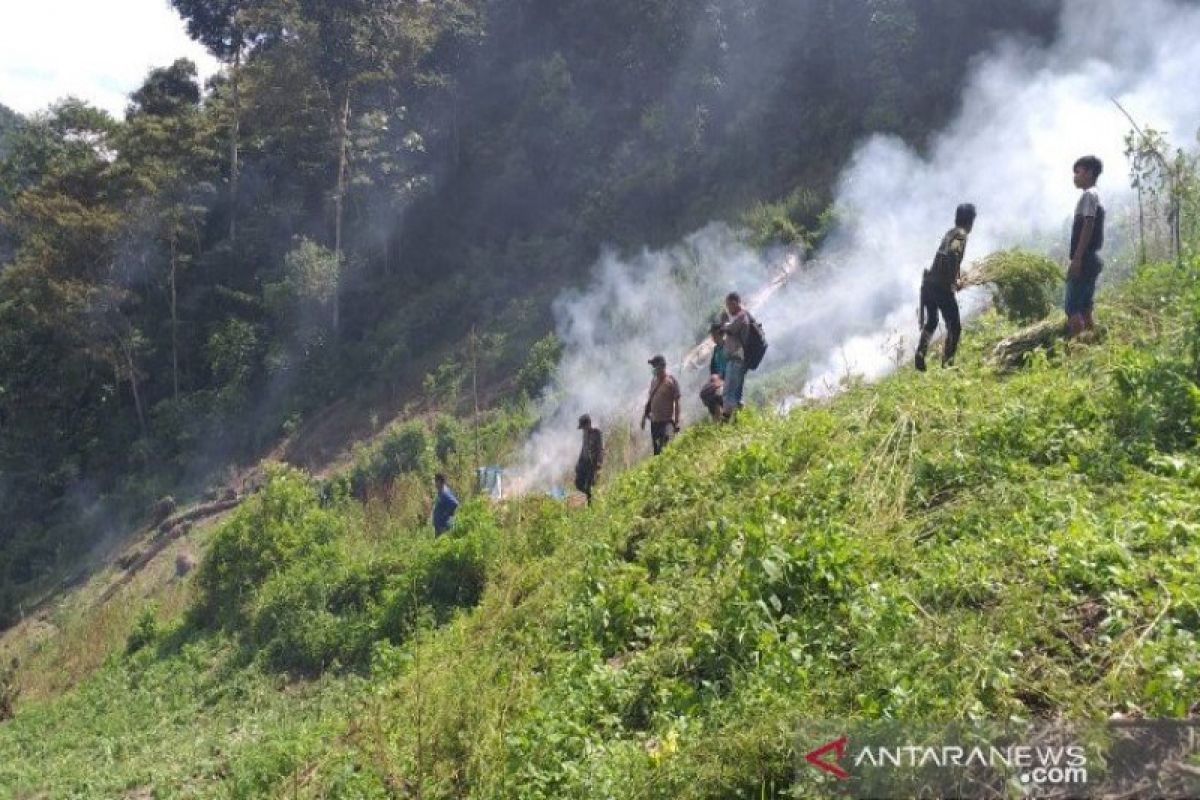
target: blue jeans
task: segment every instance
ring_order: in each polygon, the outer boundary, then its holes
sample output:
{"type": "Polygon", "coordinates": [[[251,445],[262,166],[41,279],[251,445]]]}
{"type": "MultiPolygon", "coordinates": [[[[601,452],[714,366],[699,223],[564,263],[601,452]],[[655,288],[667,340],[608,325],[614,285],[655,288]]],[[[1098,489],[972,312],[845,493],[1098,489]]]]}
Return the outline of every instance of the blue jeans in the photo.
{"type": "Polygon", "coordinates": [[[723,402],[725,414],[731,413],[741,406],[746,372],[744,359],[728,359],[725,370],[723,402]]]}
{"type": "Polygon", "coordinates": [[[1096,254],[1090,254],[1084,257],[1082,273],[1078,278],[1067,277],[1064,309],[1067,316],[1088,313],[1093,310],[1097,280],[1102,268],[1102,263],[1096,254]]]}

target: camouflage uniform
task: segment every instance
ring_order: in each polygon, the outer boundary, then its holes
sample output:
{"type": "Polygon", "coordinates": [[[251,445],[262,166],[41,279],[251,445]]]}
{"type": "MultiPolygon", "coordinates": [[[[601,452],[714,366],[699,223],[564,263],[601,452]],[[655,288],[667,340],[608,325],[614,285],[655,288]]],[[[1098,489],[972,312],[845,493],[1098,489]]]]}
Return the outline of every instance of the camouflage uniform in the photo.
{"type": "Polygon", "coordinates": [[[946,366],[953,363],[961,332],[960,314],[955,294],[969,233],[964,228],[955,227],[944,236],[931,267],[925,271],[921,287],[920,302],[921,333],[916,356],[917,369],[924,369],[925,357],[931,339],[937,328],[939,314],[943,317],[947,328],[947,336],[943,352],[942,364],[946,366]]]}
{"type": "Polygon", "coordinates": [[[604,452],[602,434],[598,428],[590,427],[583,429],[583,438],[582,449],[576,466],[575,487],[586,496],[589,506],[592,499],[592,491],[604,458],[604,452]]]}

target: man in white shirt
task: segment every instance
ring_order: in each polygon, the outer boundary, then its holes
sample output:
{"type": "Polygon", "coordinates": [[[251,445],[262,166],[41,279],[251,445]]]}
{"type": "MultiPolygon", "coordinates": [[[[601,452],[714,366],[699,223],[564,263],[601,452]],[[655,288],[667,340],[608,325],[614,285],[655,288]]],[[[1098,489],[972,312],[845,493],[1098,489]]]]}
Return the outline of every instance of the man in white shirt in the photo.
{"type": "Polygon", "coordinates": [[[1085,156],[1076,161],[1073,168],[1075,186],[1082,190],[1074,215],[1070,245],[1070,265],[1067,272],[1065,305],[1069,334],[1073,337],[1094,328],[1093,311],[1096,283],[1103,266],[1099,253],[1103,245],[1104,235],[1105,211],[1095,187],[1103,168],[1102,162],[1094,156],[1085,156]]]}

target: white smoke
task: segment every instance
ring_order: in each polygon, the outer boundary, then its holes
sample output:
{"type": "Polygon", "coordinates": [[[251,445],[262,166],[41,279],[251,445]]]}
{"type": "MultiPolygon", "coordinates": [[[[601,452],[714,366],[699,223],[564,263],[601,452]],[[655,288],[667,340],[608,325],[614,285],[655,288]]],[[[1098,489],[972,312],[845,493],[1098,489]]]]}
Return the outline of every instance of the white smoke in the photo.
{"type": "MultiPolygon", "coordinates": [[[[1130,127],[1113,100],[1181,145],[1191,144],[1200,122],[1200,7],[1175,0],[1066,0],[1057,41],[1046,48],[1006,40],[978,61],[965,83],[960,113],[922,155],[895,137],[875,136],[860,147],[839,182],[836,204],[841,224],[810,266],[757,314],[768,332],[770,369],[798,362],[812,363],[807,381],[796,391],[809,396],[828,393],[847,372],[875,379],[892,369],[897,340],[915,341],[915,315],[920,278],[960,202],[975,202],[979,215],[968,246],[967,260],[1004,248],[1024,245],[1061,260],[1078,191],[1072,185],[1072,166],[1077,157],[1094,153],[1106,163],[1099,193],[1111,211],[1130,200],[1123,140],[1130,127]]],[[[711,225],[671,250],[623,261],[611,254],[601,258],[592,287],[562,299],[556,307],[559,333],[566,347],[562,366],[541,407],[541,426],[526,448],[517,472],[528,485],[546,485],[570,468],[579,445],[574,422],[579,413],[590,412],[599,424],[618,419],[636,420],[650,375],[645,359],[660,351],[677,370],[685,352],[703,336],[707,321],[729,289],[749,293],[768,280],[780,254],[761,254],[742,244],[729,229],[711,225]]],[[[1110,213],[1109,254],[1122,236],[1118,214],[1110,213]]],[[[695,385],[684,384],[685,395],[694,396],[695,385]]],[[[968,309],[979,299],[966,297],[968,309]]]]}
{"type": "Polygon", "coordinates": [[[554,305],[558,334],[564,345],[564,356],[540,408],[538,429],[526,446],[523,461],[515,477],[517,486],[547,486],[572,465],[582,443],[576,427],[579,415],[590,414],[598,425],[637,424],[651,380],[650,357],[661,353],[680,380],[687,418],[696,418],[701,372],[683,373],[680,369],[687,354],[705,334],[716,310],[714,301],[740,285],[764,283],[794,255],[784,251],[765,254],[746,246],[727,225],[713,224],[695,233],[673,248],[658,252],[645,251],[633,259],[623,259],[611,251],[602,256],[586,289],[565,294],[554,305]]]}

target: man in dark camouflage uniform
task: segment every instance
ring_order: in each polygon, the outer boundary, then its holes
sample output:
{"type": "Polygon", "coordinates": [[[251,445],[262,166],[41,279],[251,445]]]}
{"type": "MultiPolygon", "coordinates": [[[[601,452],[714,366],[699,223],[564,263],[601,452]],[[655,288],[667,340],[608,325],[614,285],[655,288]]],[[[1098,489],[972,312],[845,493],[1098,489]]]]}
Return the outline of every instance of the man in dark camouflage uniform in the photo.
{"type": "Polygon", "coordinates": [[[947,328],[947,336],[943,350],[942,365],[949,366],[953,364],[961,332],[961,325],[956,293],[961,287],[960,272],[968,238],[976,216],[975,207],[969,203],[957,207],[954,227],[943,238],[931,267],[925,271],[920,291],[920,314],[921,332],[915,359],[916,369],[925,371],[927,350],[938,325],[939,313],[943,318],[947,328]]]}

